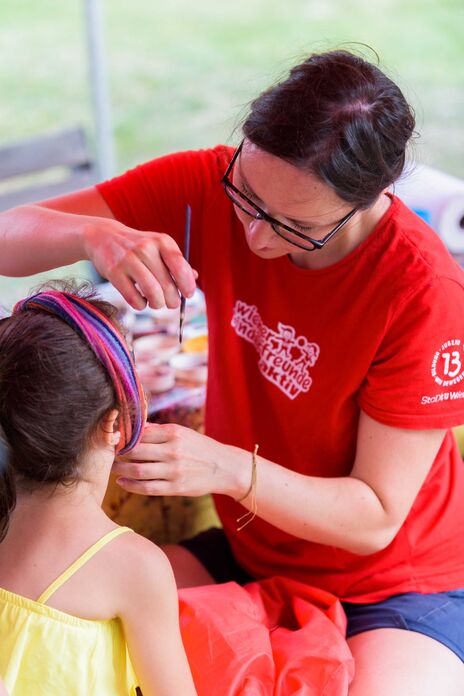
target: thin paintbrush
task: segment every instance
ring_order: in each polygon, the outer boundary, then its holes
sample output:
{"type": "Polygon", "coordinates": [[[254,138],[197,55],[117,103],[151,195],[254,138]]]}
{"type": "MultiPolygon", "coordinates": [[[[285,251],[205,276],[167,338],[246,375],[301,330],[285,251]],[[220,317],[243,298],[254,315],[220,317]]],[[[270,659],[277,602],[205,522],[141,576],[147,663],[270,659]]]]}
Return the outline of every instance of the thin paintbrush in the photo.
{"type": "MultiPolygon", "coordinates": [[[[188,203],[186,206],[186,212],[184,234],[184,257],[187,262],[189,261],[190,247],[191,214],[191,208],[188,203]]],[[[179,342],[182,343],[183,333],[183,328],[185,313],[186,299],[184,295],[181,295],[180,315],[179,324],[179,342]]]]}

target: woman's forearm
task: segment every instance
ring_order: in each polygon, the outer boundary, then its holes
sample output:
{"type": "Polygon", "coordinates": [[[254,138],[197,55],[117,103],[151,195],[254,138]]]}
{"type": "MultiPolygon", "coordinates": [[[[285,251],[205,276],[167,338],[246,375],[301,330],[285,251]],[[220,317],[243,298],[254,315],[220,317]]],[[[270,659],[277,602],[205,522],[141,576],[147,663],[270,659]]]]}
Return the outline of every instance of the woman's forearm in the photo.
{"type": "MultiPolygon", "coordinates": [[[[352,477],[326,478],[305,476],[258,456],[256,491],[257,516],[292,535],[314,542],[338,547],[362,555],[376,552],[388,544],[394,533],[389,529],[388,516],[374,490],[361,480],[352,477]]],[[[240,471],[237,489],[233,496],[238,499],[249,487],[251,472],[251,454],[233,447],[230,456],[236,458],[236,471],[240,471]]],[[[251,495],[241,502],[247,509],[251,509],[251,495]]]]}
{"type": "MultiPolygon", "coordinates": [[[[317,543],[334,546],[360,554],[372,553],[386,546],[394,536],[401,521],[396,506],[385,507],[385,502],[367,482],[353,471],[353,476],[330,478],[303,475],[257,455],[256,501],[258,517],[295,536],[317,543]]],[[[252,453],[236,446],[226,445],[183,426],[172,424],[147,424],[140,445],[113,465],[118,484],[127,491],[144,495],[202,495],[210,492],[227,495],[240,502],[247,510],[252,510],[252,493],[242,500],[249,490],[252,477],[252,453]]],[[[373,452],[368,455],[371,461],[377,461],[373,452]]]]}
{"type": "MultiPolygon", "coordinates": [[[[257,514],[265,520],[294,535],[312,541],[335,546],[362,555],[382,550],[392,541],[406,518],[433,464],[446,434],[444,429],[420,431],[396,428],[380,423],[361,411],[359,422],[356,455],[350,474],[337,478],[309,476],[294,472],[263,458],[257,458],[257,514]]],[[[251,473],[251,454],[234,447],[227,452],[226,472],[235,472],[236,479],[230,479],[225,492],[238,500],[247,492],[251,473]]],[[[250,510],[252,501],[249,494],[243,502],[250,510]]]]}
{"type": "Polygon", "coordinates": [[[142,310],[148,304],[153,308],[167,307],[176,309],[179,305],[179,292],[189,298],[195,290],[195,273],[183,256],[175,240],[167,234],[130,228],[115,219],[110,209],[95,189],[87,189],[53,201],[49,205],[35,204],[17,207],[0,215],[0,275],[13,276],[30,275],[74,263],[81,260],[89,260],[103,277],[108,279],[132,307],[142,310]]]}
{"type": "Polygon", "coordinates": [[[0,215],[0,274],[8,276],[26,276],[76,262],[87,258],[83,242],[83,230],[92,217],[61,212],[37,205],[25,205],[6,211],[0,215]]]}

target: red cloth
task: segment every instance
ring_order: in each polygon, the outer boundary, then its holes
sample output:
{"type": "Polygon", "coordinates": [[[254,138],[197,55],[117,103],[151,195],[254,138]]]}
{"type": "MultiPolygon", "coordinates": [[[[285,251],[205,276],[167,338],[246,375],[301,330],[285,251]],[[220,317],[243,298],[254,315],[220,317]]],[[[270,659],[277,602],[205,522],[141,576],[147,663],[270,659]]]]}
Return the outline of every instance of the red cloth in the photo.
{"type": "Polygon", "coordinates": [[[180,617],[183,640],[199,696],[345,696],[354,672],[353,659],[344,637],[346,618],[340,603],[328,593],[282,578],[272,578],[242,587],[233,582],[180,590],[180,617]]]}
{"type": "MultiPolygon", "coordinates": [[[[386,425],[416,429],[447,428],[464,422],[464,301],[463,274],[435,233],[396,197],[375,230],[352,252],[333,266],[315,270],[296,267],[287,257],[264,261],[249,251],[241,224],[219,182],[233,151],[220,145],[215,149],[171,155],[150,162],[98,187],[117,218],[131,227],[168,233],[182,245],[185,203],[192,205],[191,258],[207,300],[210,352],[205,432],[218,440],[252,451],[255,443],[260,445],[259,454],[288,468],[309,475],[327,477],[349,476],[355,459],[357,428],[360,409],[386,425]]],[[[454,438],[449,432],[397,538],[385,549],[368,557],[298,539],[257,518],[237,535],[236,520],[244,509],[230,498],[216,495],[217,509],[238,562],[256,579],[282,575],[326,590],[350,602],[373,602],[406,591],[432,592],[464,587],[464,469],[454,438]]]]}

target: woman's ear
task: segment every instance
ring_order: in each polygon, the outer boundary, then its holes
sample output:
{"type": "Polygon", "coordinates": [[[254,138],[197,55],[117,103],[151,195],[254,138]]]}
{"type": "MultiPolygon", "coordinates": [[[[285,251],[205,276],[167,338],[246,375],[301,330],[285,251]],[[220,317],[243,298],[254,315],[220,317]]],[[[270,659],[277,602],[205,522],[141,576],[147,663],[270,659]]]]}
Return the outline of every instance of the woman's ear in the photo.
{"type": "Polygon", "coordinates": [[[112,409],[100,420],[100,434],[105,444],[109,446],[116,446],[120,440],[121,434],[119,430],[117,430],[119,413],[117,409],[112,409]]]}

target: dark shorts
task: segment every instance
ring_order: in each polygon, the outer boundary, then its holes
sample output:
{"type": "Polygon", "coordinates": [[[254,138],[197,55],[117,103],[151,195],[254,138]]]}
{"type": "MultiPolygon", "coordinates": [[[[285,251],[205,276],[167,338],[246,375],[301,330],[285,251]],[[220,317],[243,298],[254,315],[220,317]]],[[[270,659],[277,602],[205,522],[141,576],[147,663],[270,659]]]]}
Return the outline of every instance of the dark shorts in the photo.
{"type": "MultiPolygon", "coordinates": [[[[450,591],[428,594],[422,594],[414,592],[393,596],[381,602],[370,604],[358,604],[342,602],[348,620],[347,631],[347,638],[366,631],[382,628],[398,628],[421,633],[430,637],[445,645],[464,662],[464,588],[450,591]]],[[[222,529],[212,528],[190,539],[180,542],[183,546],[193,553],[218,583],[231,581],[235,581],[242,585],[253,580],[238,564],[233,556],[226,537],[222,529]]]]}

